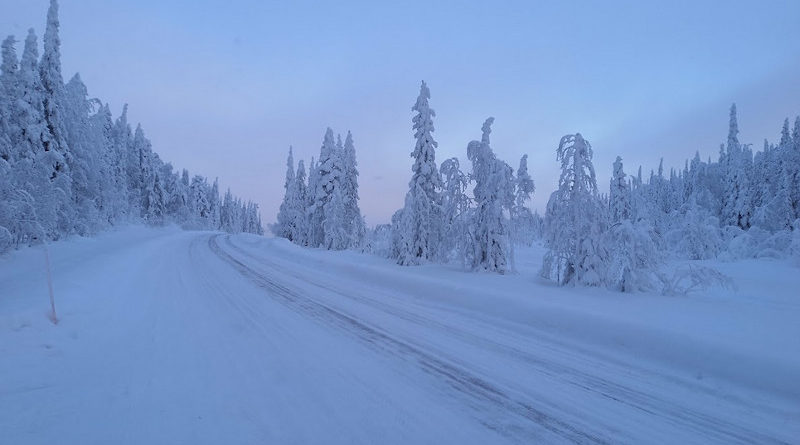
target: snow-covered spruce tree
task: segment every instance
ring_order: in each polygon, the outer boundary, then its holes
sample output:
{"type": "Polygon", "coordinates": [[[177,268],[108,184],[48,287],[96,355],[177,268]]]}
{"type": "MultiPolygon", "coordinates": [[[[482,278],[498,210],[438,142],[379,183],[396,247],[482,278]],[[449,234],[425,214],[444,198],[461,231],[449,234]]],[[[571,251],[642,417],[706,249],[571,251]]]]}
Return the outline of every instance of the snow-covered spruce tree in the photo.
{"type": "Polygon", "coordinates": [[[98,173],[100,184],[100,197],[96,200],[99,206],[98,210],[105,224],[115,224],[125,212],[126,200],[124,169],[120,155],[116,150],[113,133],[114,125],[111,113],[107,104],[98,106],[99,101],[94,101],[97,106],[97,112],[89,117],[89,125],[91,129],[91,145],[95,151],[95,157],[97,164],[102,166],[102,171],[98,173]]]}
{"type": "Polygon", "coordinates": [[[562,285],[571,284],[591,285],[595,286],[603,284],[607,257],[602,240],[602,235],[606,225],[605,209],[598,195],[595,172],[591,161],[592,155],[591,145],[578,133],[562,137],[557,150],[557,160],[561,162],[561,172],[558,189],[552,193],[548,202],[545,218],[545,242],[548,249],[544,259],[541,273],[543,277],[554,280],[562,285]]]}
{"type": "Polygon", "coordinates": [[[503,273],[513,271],[513,250],[510,238],[507,215],[515,203],[515,180],[512,169],[504,162],[496,158],[490,146],[490,138],[491,128],[494,118],[490,117],[482,125],[482,141],[471,141],[468,146],[468,156],[472,163],[472,179],[476,182],[473,192],[476,207],[468,229],[472,240],[472,246],[467,263],[474,269],[503,273]]]}
{"type": "Polygon", "coordinates": [[[177,172],[173,172],[173,167],[171,163],[165,163],[160,166],[160,176],[163,189],[163,202],[166,216],[165,220],[176,222],[180,222],[180,217],[183,205],[183,200],[182,191],[180,185],[180,178],[177,172]]]}
{"type": "Polygon", "coordinates": [[[725,175],[724,198],[722,212],[722,223],[733,226],[737,226],[743,229],[749,228],[752,209],[750,203],[750,187],[748,175],[748,169],[752,162],[752,154],[749,148],[740,144],[738,140],[738,125],[735,103],[730,110],[729,130],[726,148],[724,169],[725,175]]]}
{"type": "Polygon", "coordinates": [[[401,265],[400,260],[406,256],[408,252],[412,250],[410,234],[412,233],[411,226],[412,218],[406,215],[407,210],[411,208],[411,194],[407,193],[405,197],[404,207],[398,210],[392,215],[391,222],[391,235],[390,257],[398,261],[401,265]]]}
{"type": "Polygon", "coordinates": [[[345,249],[349,246],[350,236],[346,230],[346,217],[344,197],[342,187],[338,185],[333,188],[329,202],[326,206],[324,225],[325,238],[324,247],[330,250],[341,250],[345,249]]]}
{"type": "Polygon", "coordinates": [[[326,249],[341,250],[348,248],[350,239],[346,229],[347,224],[345,202],[345,198],[343,194],[344,170],[343,162],[344,150],[341,137],[337,135],[337,143],[320,167],[320,176],[322,187],[327,198],[323,203],[323,245],[326,249]]]}
{"type": "Polygon", "coordinates": [[[37,62],[38,54],[36,34],[31,28],[26,39],[20,65],[18,87],[17,114],[15,122],[18,133],[12,135],[12,142],[17,148],[19,158],[14,167],[20,189],[24,189],[33,200],[34,212],[45,236],[51,239],[58,239],[66,233],[69,225],[68,192],[71,186],[63,153],[52,143],[53,138],[45,116],[45,93],[37,62]]]}
{"type": "MultiPolygon", "coordinates": [[[[147,165],[144,169],[144,180],[145,188],[143,196],[144,200],[143,205],[143,220],[152,225],[160,225],[164,224],[166,216],[166,202],[167,200],[164,181],[161,175],[163,163],[157,154],[151,150],[146,155],[145,161],[147,165]]],[[[217,229],[213,225],[209,228],[217,229]]]]}
{"type": "Polygon", "coordinates": [[[145,135],[141,125],[137,124],[132,141],[131,150],[128,157],[129,184],[129,197],[131,200],[131,213],[137,217],[144,218],[147,211],[146,206],[146,196],[149,186],[145,183],[146,177],[150,175],[146,172],[150,167],[149,161],[152,151],[152,145],[145,135]]]}
{"type": "Polygon", "coordinates": [[[234,220],[234,200],[230,189],[227,189],[222,202],[220,216],[220,230],[230,233],[235,233],[234,220]]]}
{"type": "Polygon", "coordinates": [[[291,195],[292,199],[289,203],[288,207],[290,210],[289,217],[289,221],[291,229],[290,235],[290,239],[297,244],[306,245],[305,237],[308,232],[306,225],[307,220],[306,215],[307,190],[306,183],[306,174],[303,159],[298,162],[297,172],[292,183],[293,187],[291,195]]]}
{"type": "Polygon", "coordinates": [[[314,189],[309,191],[312,195],[309,213],[309,233],[308,240],[311,247],[325,246],[325,224],[326,216],[325,212],[333,210],[329,204],[334,189],[339,180],[341,172],[340,165],[336,159],[338,155],[332,129],[327,128],[320,151],[320,155],[314,172],[314,189]]]}
{"type": "MultiPolygon", "coordinates": [[[[123,185],[125,204],[125,219],[131,219],[138,216],[138,202],[136,198],[139,195],[132,192],[139,189],[137,181],[139,176],[137,168],[138,164],[138,155],[134,156],[133,141],[133,133],[127,118],[128,105],[124,104],[121,115],[115,121],[113,133],[116,154],[119,160],[119,166],[124,172],[120,178],[123,185]]],[[[187,178],[187,188],[188,186],[188,176],[187,178]]]]}
{"type": "MultiPolygon", "coordinates": [[[[190,194],[192,206],[192,218],[190,221],[190,227],[197,229],[206,229],[210,228],[210,204],[208,201],[208,184],[206,178],[196,174],[192,179],[190,185],[190,194]]],[[[244,231],[241,221],[237,231],[244,231]]]]}
{"type": "Polygon", "coordinates": [[[294,241],[293,236],[295,232],[293,226],[293,210],[292,205],[295,201],[292,195],[296,189],[294,182],[295,178],[294,164],[293,157],[292,148],[290,145],[287,160],[287,168],[284,186],[284,197],[279,209],[277,217],[277,222],[275,226],[275,235],[279,237],[286,238],[291,241],[294,241]]]}
{"type": "Polygon", "coordinates": [[[302,238],[302,245],[307,246],[313,246],[313,241],[318,235],[319,225],[314,226],[317,221],[317,212],[316,201],[317,185],[319,182],[319,172],[317,164],[313,155],[309,164],[308,177],[308,184],[306,190],[306,195],[304,217],[305,221],[304,226],[306,230],[302,238]]]}
{"type": "Polygon", "coordinates": [[[357,247],[361,245],[366,234],[366,229],[359,205],[358,179],[359,173],[357,167],[356,153],[352,133],[348,131],[344,144],[342,157],[343,161],[342,194],[343,198],[344,212],[345,230],[348,235],[348,247],[357,247]]]}
{"type": "Polygon", "coordinates": [[[402,230],[406,233],[393,235],[393,240],[400,242],[392,250],[398,265],[415,265],[435,258],[439,250],[442,230],[441,223],[441,199],[440,194],[442,186],[441,178],[435,160],[435,150],[438,145],[432,136],[435,111],[429,107],[430,91],[423,80],[420,88],[420,92],[412,111],[417,112],[412,121],[416,144],[411,156],[415,159],[412,168],[412,177],[403,210],[398,216],[405,220],[400,224],[393,224],[393,229],[402,230]]]}
{"type": "Polygon", "coordinates": [[[512,241],[529,246],[536,236],[535,232],[533,215],[530,210],[525,204],[530,200],[535,190],[535,184],[528,172],[528,168],[527,163],[528,155],[524,154],[520,160],[516,176],[516,188],[514,204],[511,210],[511,219],[512,241]]]}
{"type": "Polygon", "coordinates": [[[468,227],[470,220],[470,206],[471,200],[466,192],[469,185],[469,176],[462,172],[457,158],[451,158],[442,162],[440,169],[443,182],[442,197],[443,231],[440,258],[447,261],[456,257],[461,258],[463,262],[466,257],[466,249],[471,248],[471,244],[468,239],[468,227]]]}
{"type": "Polygon", "coordinates": [[[69,169],[71,174],[72,184],[71,196],[72,200],[71,205],[74,211],[73,222],[74,231],[79,234],[84,235],[95,232],[101,228],[100,224],[102,219],[98,207],[102,205],[103,189],[106,179],[103,175],[108,169],[103,163],[104,159],[93,137],[90,122],[90,114],[92,106],[88,99],[88,91],[77,73],[65,86],[62,102],[64,106],[63,114],[66,132],[66,140],[71,152],[69,169]]]}
{"type": "Polygon", "coordinates": [[[210,206],[210,219],[211,217],[210,228],[213,230],[219,230],[220,226],[220,209],[221,203],[219,189],[218,178],[215,178],[213,183],[209,191],[208,199],[210,206]]]}
{"type": "MultiPolygon", "coordinates": [[[[61,72],[58,4],[56,0],[51,0],[47,15],[47,23],[44,38],[43,52],[39,67],[43,92],[43,104],[44,116],[48,129],[47,138],[44,142],[46,152],[54,152],[46,158],[52,167],[51,181],[63,191],[64,198],[68,198],[70,193],[70,173],[69,164],[73,160],[66,139],[67,134],[63,111],[65,107],[63,78],[61,72]]],[[[64,214],[68,213],[69,201],[65,199],[59,202],[64,214]]],[[[69,230],[67,221],[61,221],[61,230],[69,230]]]]}
{"type": "Polygon", "coordinates": [[[789,122],[788,117],[783,124],[780,141],[777,147],[771,147],[765,139],[765,148],[760,157],[756,155],[755,168],[757,175],[753,182],[754,186],[761,186],[759,199],[754,202],[756,208],[752,219],[753,225],[769,231],[790,230],[795,219],[791,196],[792,180],[795,173],[800,168],[800,164],[796,165],[793,156],[793,143],[789,128],[789,122]]]}
{"type": "Polygon", "coordinates": [[[609,288],[625,292],[657,289],[658,285],[657,272],[661,257],[653,240],[655,236],[653,228],[649,221],[643,219],[638,221],[631,221],[631,197],[629,185],[624,172],[621,157],[618,156],[613,165],[613,175],[610,182],[609,209],[611,224],[604,235],[604,249],[608,254],[608,263],[605,279],[606,284],[609,288]]]}
{"type": "Polygon", "coordinates": [[[772,166],[773,158],[773,150],[766,138],[764,139],[762,151],[754,153],[751,180],[751,204],[754,210],[751,220],[751,225],[757,225],[755,219],[758,209],[764,206],[766,201],[775,194],[774,179],[768,172],[776,169],[772,166]]]}
{"type": "Polygon", "coordinates": [[[631,218],[631,210],[630,189],[623,168],[621,156],[618,155],[613,165],[613,173],[611,181],[609,197],[610,205],[610,221],[614,223],[631,218]]]}
{"type": "Polygon", "coordinates": [[[187,169],[182,169],[178,183],[178,187],[180,195],[180,200],[182,203],[179,213],[177,216],[177,221],[181,224],[189,224],[192,218],[194,206],[190,188],[190,182],[191,182],[189,173],[187,169]]]}

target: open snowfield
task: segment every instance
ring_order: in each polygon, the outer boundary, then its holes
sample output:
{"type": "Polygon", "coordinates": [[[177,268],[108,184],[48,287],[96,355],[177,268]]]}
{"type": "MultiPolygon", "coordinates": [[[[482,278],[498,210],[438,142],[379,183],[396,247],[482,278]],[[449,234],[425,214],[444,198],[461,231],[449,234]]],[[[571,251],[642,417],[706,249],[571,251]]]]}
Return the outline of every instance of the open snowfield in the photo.
{"type": "Polygon", "coordinates": [[[49,307],[42,246],[0,256],[0,444],[435,443],[798,443],[800,428],[800,269],[785,262],[765,260],[713,264],[734,279],[738,290],[714,290],[683,297],[615,293],[597,289],[559,288],[535,276],[543,253],[537,248],[517,250],[517,275],[473,274],[452,266],[399,267],[387,260],[356,253],[302,249],[285,240],[253,236],[130,227],[87,239],[73,239],[50,246],[59,325],[51,325],[46,316],[49,307]]]}

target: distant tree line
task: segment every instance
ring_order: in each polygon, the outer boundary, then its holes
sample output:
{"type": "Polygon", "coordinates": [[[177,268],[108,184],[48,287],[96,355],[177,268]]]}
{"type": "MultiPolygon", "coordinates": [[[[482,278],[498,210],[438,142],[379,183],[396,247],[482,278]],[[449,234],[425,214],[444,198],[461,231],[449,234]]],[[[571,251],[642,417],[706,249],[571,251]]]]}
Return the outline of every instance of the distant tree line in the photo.
{"type": "Polygon", "coordinates": [[[436,163],[433,119],[436,113],[429,107],[430,91],[424,81],[412,110],[414,138],[412,174],[404,206],[393,215],[391,223],[366,230],[357,205],[358,195],[354,152],[335,144],[330,129],[324,139],[319,165],[313,165],[306,184],[302,162],[295,174],[290,162],[277,233],[302,245],[335,249],[354,247],[394,259],[401,266],[435,262],[460,262],[470,269],[504,273],[514,271],[514,245],[541,241],[547,249],[540,275],[563,285],[605,286],[622,291],[651,290],[673,293],[724,279],[718,272],[698,266],[667,276],[661,267],[667,258],[698,260],[715,258],[800,257],[800,118],[784,121],[777,145],[764,141],[763,149],[754,154],[750,144],[740,144],[736,106],[731,107],[727,142],[721,145],[717,161],[701,159],[699,152],[679,170],[664,171],[663,163],[644,180],[641,166],[635,176],[626,175],[620,156],[614,161],[608,193],[602,193],[597,184],[591,144],[580,133],[565,135],[559,142],[555,156],[561,167],[558,189],[551,194],[543,219],[525,205],[536,189],[528,171],[527,155],[523,156],[516,171],[495,155],[490,143],[492,117],[483,122],[481,139],[468,143],[466,152],[472,171],[463,172],[456,157],[436,163]],[[346,186],[336,187],[337,178],[344,178],[346,186]]]}
{"type": "Polygon", "coordinates": [[[56,0],[51,0],[44,37],[43,54],[39,57],[36,34],[31,28],[26,37],[21,58],[17,57],[15,37],[9,36],[2,43],[2,64],[0,68],[0,252],[44,239],[55,240],[71,234],[88,235],[116,224],[141,221],[154,226],[174,222],[190,228],[262,233],[258,205],[235,197],[228,191],[221,200],[216,179],[212,184],[203,176],[190,176],[187,170],[174,171],[172,165],[161,160],[139,124],[133,131],[127,119],[127,105],[115,121],[107,104],[88,96],[87,90],[78,73],[64,85],[61,74],[58,5],[56,0]]]}

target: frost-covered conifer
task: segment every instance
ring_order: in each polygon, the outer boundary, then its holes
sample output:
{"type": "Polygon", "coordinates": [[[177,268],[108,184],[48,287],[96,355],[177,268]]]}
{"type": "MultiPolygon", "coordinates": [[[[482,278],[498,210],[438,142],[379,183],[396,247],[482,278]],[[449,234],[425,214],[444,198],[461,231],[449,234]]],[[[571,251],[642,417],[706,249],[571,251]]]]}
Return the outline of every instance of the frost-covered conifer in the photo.
{"type": "Polygon", "coordinates": [[[213,230],[219,230],[220,224],[220,198],[219,191],[218,178],[215,178],[214,182],[209,190],[208,198],[210,207],[210,228],[213,230]]]}
{"type": "MultiPolygon", "coordinates": [[[[70,171],[68,165],[71,161],[71,154],[66,139],[67,133],[63,115],[64,103],[64,86],[61,72],[59,26],[58,13],[58,4],[56,0],[51,0],[47,16],[47,23],[44,38],[44,49],[39,67],[43,92],[43,104],[44,116],[48,129],[47,138],[44,142],[46,152],[54,152],[48,156],[48,162],[52,164],[54,183],[63,190],[66,195],[70,192],[68,188],[70,171]],[[67,176],[59,182],[57,176],[67,176]]],[[[61,205],[65,207],[69,203],[61,201],[61,205]]]]}
{"type": "Polygon", "coordinates": [[[618,155],[614,163],[609,196],[610,226],[603,236],[604,244],[603,250],[608,256],[608,263],[604,279],[607,286],[616,290],[625,291],[654,290],[658,282],[657,273],[661,256],[654,241],[656,235],[650,221],[643,219],[636,221],[631,221],[631,192],[623,169],[622,160],[618,155]]]}
{"type": "Polygon", "coordinates": [[[104,174],[108,169],[104,162],[101,150],[93,136],[90,124],[90,114],[92,106],[88,99],[88,91],[77,73],[65,86],[62,101],[64,108],[62,115],[64,119],[66,132],[66,140],[71,152],[69,159],[69,167],[72,183],[71,191],[73,214],[73,225],[77,233],[84,235],[98,230],[101,218],[97,204],[103,196],[103,187],[107,186],[104,174]]]}
{"type": "Polygon", "coordinates": [[[617,156],[613,166],[613,174],[611,180],[609,199],[610,203],[610,221],[614,223],[631,218],[631,214],[630,191],[623,168],[621,156],[617,156]]]}
{"type": "Polygon", "coordinates": [[[474,196],[476,208],[469,228],[472,239],[472,248],[467,261],[473,269],[477,269],[501,273],[513,271],[513,251],[510,239],[510,232],[506,215],[514,205],[515,197],[515,180],[511,166],[496,158],[490,145],[491,126],[495,118],[489,117],[482,126],[483,135],[481,141],[471,141],[468,146],[468,156],[473,164],[472,177],[475,181],[474,196]]]}
{"type": "Polygon", "coordinates": [[[528,168],[527,163],[528,155],[524,154],[520,160],[518,169],[516,175],[516,192],[514,204],[511,210],[511,222],[512,238],[514,242],[525,244],[530,244],[536,236],[536,231],[534,225],[533,215],[530,210],[525,206],[526,202],[530,200],[535,190],[534,182],[528,172],[528,168]]]}
{"type": "Polygon", "coordinates": [[[725,156],[725,173],[724,198],[722,209],[723,223],[745,229],[749,228],[752,209],[750,203],[750,187],[748,175],[748,168],[752,161],[752,154],[748,148],[741,145],[738,140],[738,124],[735,103],[730,108],[729,130],[725,156]]]}
{"type": "Polygon", "coordinates": [[[332,203],[331,199],[335,189],[340,186],[342,175],[342,149],[334,141],[332,129],[328,128],[324,137],[317,168],[318,174],[314,199],[314,210],[311,223],[313,236],[311,240],[311,246],[332,246],[331,238],[338,236],[339,227],[334,227],[332,221],[339,223],[344,221],[344,209],[341,197],[332,203]]]}
{"type": "Polygon", "coordinates": [[[303,245],[314,247],[313,240],[317,239],[321,224],[321,218],[317,218],[316,195],[317,197],[317,185],[319,182],[319,172],[317,164],[313,156],[309,165],[308,178],[308,183],[306,195],[305,222],[306,233],[303,237],[303,245]]]}
{"type": "Polygon", "coordinates": [[[470,220],[470,199],[466,192],[469,185],[469,177],[462,172],[457,158],[451,158],[442,162],[440,169],[443,181],[442,199],[443,225],[444,226],[440,257],[446,261],[456,255],[464,259],[466,258],[465,251],[471,244],[467,243],[469,236],[468,227],[470,220]]]}
{"type": "Polygon", "coordinates": [[[441,221],[441,199],[440,194],[442,186],[441,178],[435,160],[435,150],[438,145],[432,136],[434,130],[433,119],[435,111],[429,107],[430,91],[423,80],[420,89],[420,93],[412,110],[417,113],[412,120],[415,140],[415,147],[411,155],[414,159],[406,204],[400,215],[404,220],[402,224],[393,225],[393,229],[406,231],[406,233],[395,235],[393,239],[402,240],[401,244],[394,246],[393,251],[396,255],[397,263],[403,265],[414,265],[434,258],[438,252],[442,232],[441,221]]]}
{"type": "MultiPolygon", "coordinates": [[[[138,155],[134,156],[133,143],[133,133],[127,119],[127,112],[128,106],[125,104],[120,115],[115,122],[113,132],[113,136],[116,154],[118,162],[123,174],[119,179],[124,185],[125,212],[127,218],[138,217],[138,205],[134,206],[138,193],[134,194],[131,190],[138,190],[138,183],[139,173],[137,168],[138,164],[138,155]]],[[[187,173],[187,188],[188,186],[188,171],[187,173]]]]}
{"type": "Polygon", "coordinates": [[[345,231],[348,235],[348,247],[354,247],[359,246],[362,242],[366,233],[365,225],[361,213],[359,205],[358,179],[359,173],[357,167],[356,153],[352,133],[348,131],[343,147],[342,162],[343,175],[342,180],[342,191],[344,210],[345,231]]]}
{"type": "Polygon", "coordinates": [[[346,224],[344,207],[345,206],[342,187],[338,185],[334,187],[326,207],[324,224],[324,248],[331,250],[340,250],[345,249],[349,246],[350,240],[350,236],[346,230],[346,224]]]}
{"type": "Polygon", "coordinates": [[[297,172],[294,178],[293,183],[294,188],[291,194],[292,200],[289,205],[290,213],[291,240],[298,244],[305,245],[305,237],[308,232],[306,225],[306,207],[307,197],[306,174],[303,159],[298,162],[297,172]]]}
{"type": "Polygon", "coordinates": [[[287,169],[284,184],[284,197],[279,209],[277,217],[277,222],[275,228],[275,235],[281,237],[286,238],[293,242],[294,229],[293,231],[293,210],[292,205],[294,202],[294,198],[292,195],[296,189],[294,184],[295,178],[294,163],[292,149],[290,145],[287,160],[287,169]]]}
{"type": "Polygon", "coordinates": [[[604,207],[598,196],[595,172],[591,161],[592,155],[591,145],[578,133],[564,136],[560,141],[557,151],[557,160],[561,162],[561,172],[558,189],[552,193],[547,205],[547,212],[545,218],[545,240],[548,251],[544,258],[541,274],[563,285],[568,284],[601,285],[605,276],[605,269],[607,256],[601,238],[606,224],[604,207]]]}

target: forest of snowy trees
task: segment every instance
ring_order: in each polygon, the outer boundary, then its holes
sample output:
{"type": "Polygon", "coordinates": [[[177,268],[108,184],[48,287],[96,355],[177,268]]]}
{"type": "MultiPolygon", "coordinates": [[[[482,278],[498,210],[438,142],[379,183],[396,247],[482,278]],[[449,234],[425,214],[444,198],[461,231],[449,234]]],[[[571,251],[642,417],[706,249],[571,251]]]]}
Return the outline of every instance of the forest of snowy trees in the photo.
{"type": "MultiPolygon", "coordinates": [[[[480,138],[465,144],[469,170],[463,170],[457,157],[437,163],[434,118],[429,87],[423,81],[412,109],[413,150],[411,176],[403,207],[393,214],[391,224],[368,229],[359,208],[358,172],[354,139],[350,132],[343,138],[326,129],[318,158],[306,166],[302,160],[295,164],[290,146],[282,205],[272,231],[298,245],[338,250],[353,248],[389,257],[399,264],[458,263],[471,270],[505,273],[514,272],[514,246],[541,242],[547,249],[540,275],[563,285],[604,286],[622,291],[655,290],[668,293],[721,277],[699,266],[686,273],[667,275],[662,267],[668,259],[800,258],[800,118],[784,120],[777,143],[763,142],[763,149],[755,152],[750,144],[740,142],[736,106],[730,108],[728,135],[715,161],[698,153],[681,168],[665,171],[663,162],[645,178],[640,166],[636,175],[627,175],[621,157],[608,167],[613,174],[607,192],[597,184],[592,145],[580,132],[563,136],[556,147],[556,158],[561,170],[557,189],[551,193],[543,218],[526,206],[536,189],[524,154],[516,169],[496,156],[491,144],[492,116],[482,124],[480,138]]],[[[174,223],[190,228],[263,234],[258,206],[235,197],[228,191],[221,197],[217,181],[177,170],[160,159],[139,124],[133,130],[127,119],[127,105],[115,120],[107,104],[90,97],[78,74],[65,84],[62,80],[57,0],[50,2],[41,58],[35,32],[31,28],[17,57],[17,41],[12,35],[3,40],[0,73],[0,251],[75,234],[88,235],[125,222],[174,223]]]]}
{"type": "Polygon", "coordinates": [[[429,107],[430,91],[423,81],[415,106],[413,124],[416,142],[412,155],[414,162],[404,208],[394,214],[391,226],[379,226],[368,232],[358,205],[358,172],[352,136],[349,132],[343,144],[339,136],[334,143],[333,130],[328,129],[324,137],[318,161],[312,159],[307,179],[302,160],[295,170],[291,148],[289,153],[284,197],[273,232],[300,245],[333,249],[357,248],[387,255],[404,265],[461,260],[470,268],[501,272],[513,271],[513,241],[532,240],[541,229],[542,220],[525,206],[534,191],[534,184],[527,170],[527,156],[522,157],[516,175],[510,166],[496,157],[490,146],[491,117],[483,124],[481,140],[469,143],[468,156],[472,164],[472,173],[462,172],[457,158],[447,159],[438,167],[435,158],[436,141],[432,137],[434,110],[429,107]]]}
{"type": "Polygon", "coordinates": [[[664,171],[663,163],[644,180],[641,166],[635,176],[626,175],[620,156],[611,166],[612,176],[607,194],[597,185],[592,146],[580,133],[565,135],[555,149],[561,172],[558,187],[551,195],[543,218],[525,206],[535,190],[524,154],[516,170],[496,156],[489,142],[493,117],[483,122],[481,138],[468,143],[466,153],[472,169],[464,173],[456,157],[437,164],[435,154],[438,143],[433,139],[435,111],[429,106],[430,91],[423,81],[413,111],[412,127],[416,141],[412,154],[412,174],[404,206],[393,215],[391,223],[366,230],[358,208],[358,190],[355,154],[349,132],[346,143],[334,143],[332,130],[327,131],[317,164],[312,161],[307,180],[302,160],[295,171],[290,148],[284,199],[275,229],[276,233],[301,245],[334,249],[357,248],[394,259],[400,265],[459,262],[469,269],[505,273],[515,271],[513,246],[541,241],[547,249],[540,275],[563,285],[603,286],[622,291],[649,290],[675,294],[716,281],[724,285],[725,277],[710,268],[697,266],[665,273],[662,266],[667,259],[800,258],[800,118],[784,121],[777,145],[764,141],[763,149],[754,154],[750,145],[739,142],[736,106],[731,107],[727,142],[721,145],[717,161],[701,159],[699,152],[679,170],[664,171]]]}
{"type": "Polygon", "coordinates": [[[304,163],[300,160],[295,172],[292,150],[291,146],[288,154],[284,198],[279,211],[276,223],[273,228],[274,233],[299,245],[339,250],[360,246],[365,236],[365,224],[358,205],[358,174],[355,149],[352,133],[348,132],[343,144],[340,134],[334,139],[333,129],[328,128],[325,133],[317,162],[312,158],[309,167],[309,172],[307,178],[304,163]]]}
{"type": "Polygon", "coordinates": [[[236,198],[228,191],[221,200],[217,180],[211,184],[204,176],[190,176],[187,170],[178,171],[160,159],[139,125],[133,131],[127,119],[127,105],[115,121],[107,104],[90,97],[78,73],[64,85],[61,72],[58,7],[57,0],[51,0],[44,37],[43,53],[40,58],[36,34],[31,28],[24,42],[22,56],[18,59],[15,36],[9,36],[2,42],[2,62],[0,78],[0,253],[12,248],[48,239],[55,240],[71,234],[87,235],[120,223],[141,221],[153,225],[177,223],[190,228],[263,233],[257,204],[236,198]]]}

